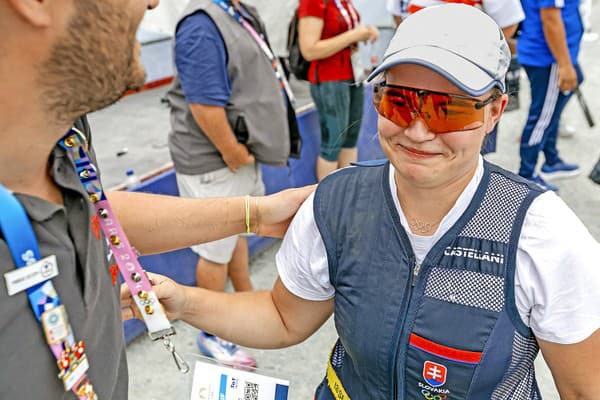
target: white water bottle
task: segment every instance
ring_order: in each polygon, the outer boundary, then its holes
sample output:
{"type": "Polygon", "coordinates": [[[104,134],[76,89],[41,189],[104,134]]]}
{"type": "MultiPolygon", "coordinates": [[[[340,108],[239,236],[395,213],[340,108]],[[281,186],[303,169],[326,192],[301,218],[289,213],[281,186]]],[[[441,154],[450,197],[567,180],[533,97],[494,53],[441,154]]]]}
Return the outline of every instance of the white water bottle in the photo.
{"type": "Polygon", "coordinates": [[[133,170],[127,170],[126,173],[126,178],[124,182],[126,189],[132,189],[137,187],[141,185],[141,181],[139,177],[135,174],[133,170]]]}

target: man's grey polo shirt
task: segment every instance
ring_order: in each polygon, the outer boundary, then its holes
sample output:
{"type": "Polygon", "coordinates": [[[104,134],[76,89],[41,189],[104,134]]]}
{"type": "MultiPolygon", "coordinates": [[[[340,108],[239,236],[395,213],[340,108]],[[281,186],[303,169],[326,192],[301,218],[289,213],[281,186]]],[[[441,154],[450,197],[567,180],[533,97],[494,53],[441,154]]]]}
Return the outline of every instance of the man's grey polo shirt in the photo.
{"type": "MultiPolygon", "coordinates": [[[[98,239],[93,231],[91,220],[95,214],[78,178],[74,166],[63,149],[57,147],[50,159],[51,170],[55,181],[63,193],[64,207],[31,196],[16,194],[28,214],[38,241],[42,257],[56,254],[60,273],[52,281],[61,301],[65,305],[76,340],[84,340],[90,366],[88,375],[100,399],[127,399],[127,366],[118,293],[118,286],[113,288],[108,267],[108,247],[103,235],[98,239]]],[[[25,292],[8,297],[5,279],[0,279],[0,386],[0,399],[75,399],[73,392],[66,392],[57,376],[59,372],[56,361],[46,343],[42,329],[34,315],[25,292]]],[[[0,234],[0,274],[16,269],[11,254],[4,240],[0,234]]]]}

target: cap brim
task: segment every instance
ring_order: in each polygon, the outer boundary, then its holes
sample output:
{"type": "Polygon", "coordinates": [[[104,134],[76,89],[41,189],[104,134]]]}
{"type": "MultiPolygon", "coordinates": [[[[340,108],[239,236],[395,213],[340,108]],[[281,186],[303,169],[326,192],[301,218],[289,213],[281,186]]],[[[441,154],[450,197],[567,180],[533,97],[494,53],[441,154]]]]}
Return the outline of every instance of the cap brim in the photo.
{"type": "Polygon", "coordinates": [[[443,76],[464,92],[473,96],[481,96],[496,86],[505,92],[504,82],[495,81],[492,77],[479,67],[462,57],[456,54],[442,48],[429,46],[420,46],[403,49],[387,56],[382,63],[371,73],[367,79],[368,83],[372,81],[378,76],[390,68],[402,64],[416,64],[430,69],[443,76]]]}

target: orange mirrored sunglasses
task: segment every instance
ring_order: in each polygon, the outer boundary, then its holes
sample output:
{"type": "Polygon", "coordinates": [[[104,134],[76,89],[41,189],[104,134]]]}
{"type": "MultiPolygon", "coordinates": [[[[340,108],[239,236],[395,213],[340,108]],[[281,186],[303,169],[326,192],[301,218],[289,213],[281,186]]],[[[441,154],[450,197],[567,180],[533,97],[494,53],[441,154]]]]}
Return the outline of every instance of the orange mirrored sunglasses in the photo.
{"type": "Polygon", "coordinates": [[[498,98],[499,94],[495,94],[483,100],[465,96],[437,92],[421,89],[387,84],[383,82],[374,84],[373,95],[373,104],[378,113],[383,117],[402,127],[408,127],[415,118],[421,118],[433,133],[439,134],[476,129],[484,125],[484,107],[498,98]]]}

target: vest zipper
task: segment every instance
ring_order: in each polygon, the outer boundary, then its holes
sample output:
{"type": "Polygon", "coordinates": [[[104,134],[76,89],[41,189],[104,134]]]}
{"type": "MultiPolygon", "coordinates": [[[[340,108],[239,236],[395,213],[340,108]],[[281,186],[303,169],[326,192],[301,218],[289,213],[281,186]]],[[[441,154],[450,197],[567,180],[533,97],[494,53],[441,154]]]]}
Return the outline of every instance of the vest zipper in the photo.
{"type": "MultiPolygon", "coordinates": [[[[417,264],[416,260],[410,264],[413,265],[412,273],[411,286],[408,288],[409,292],[405,308],[403,314],[403,319],[405,322],[412,299],[415,284],[418,277],[419,272],[421,268],[421,264],[417,264]]],[[[398,400],[398,385],[397,378],[398,358],[398,354],[400,350],[400,346],[403,336],[405,326],[402,323],[402,329],[401,329],[394,357],[393,382],[393,394],[394,396],[392,400],[398,400]]]]}
{"type": "MultiPolygon", "coordinates": [[[[414,288],[419,273],[421,268],[421,264],[415,263],[415,265],[413,271],[412,284],[412,288],[414,288]]],[[[411,291],[411,298],[412,296],[412,289],[411,291]]]]}

